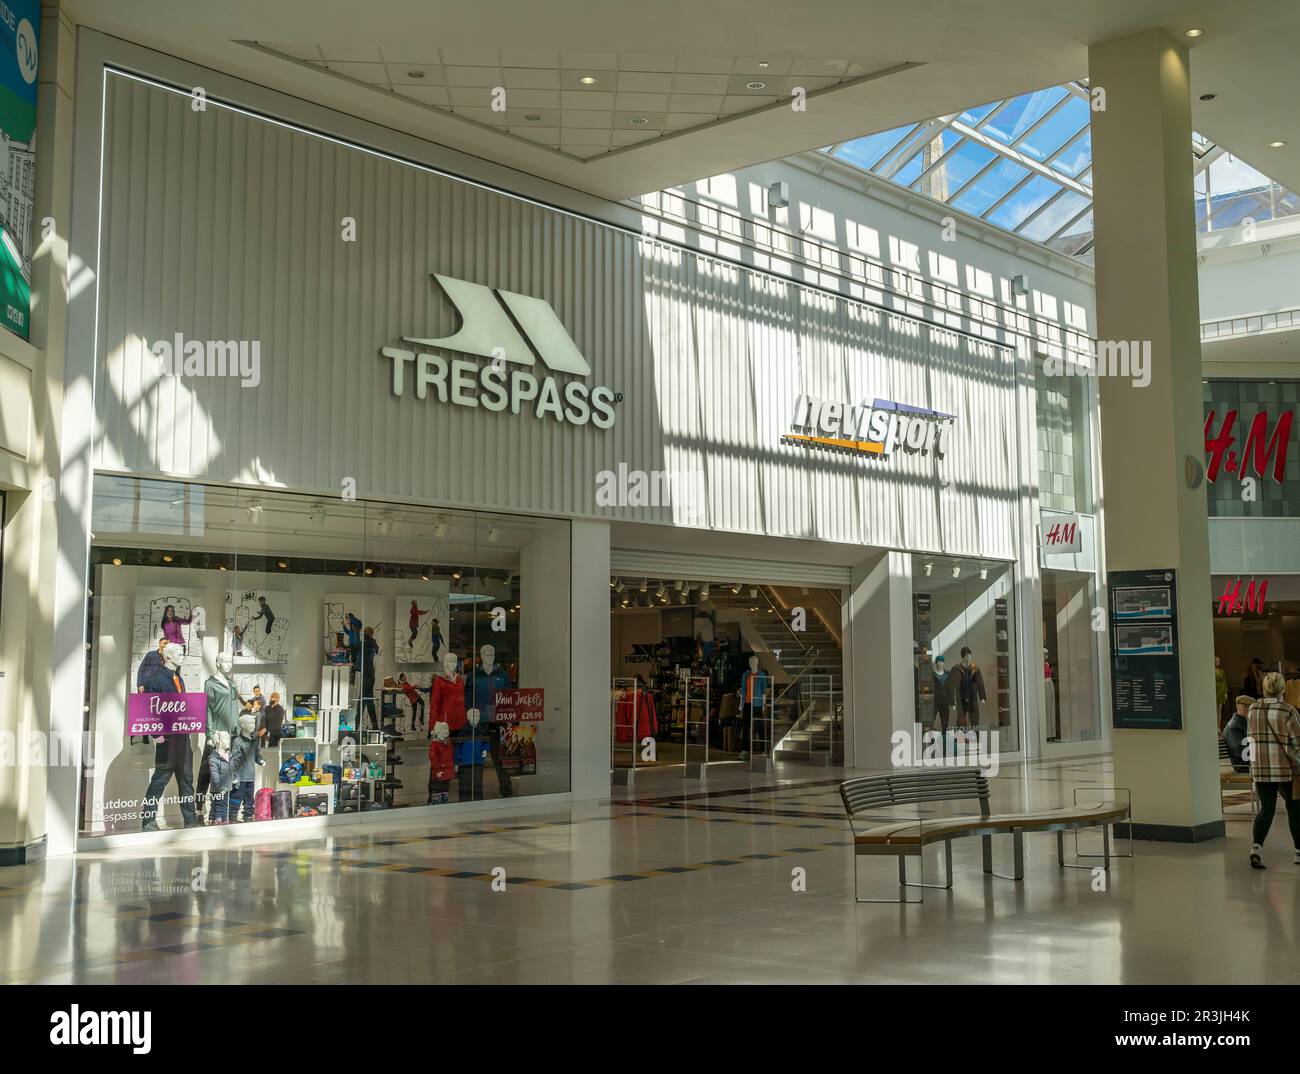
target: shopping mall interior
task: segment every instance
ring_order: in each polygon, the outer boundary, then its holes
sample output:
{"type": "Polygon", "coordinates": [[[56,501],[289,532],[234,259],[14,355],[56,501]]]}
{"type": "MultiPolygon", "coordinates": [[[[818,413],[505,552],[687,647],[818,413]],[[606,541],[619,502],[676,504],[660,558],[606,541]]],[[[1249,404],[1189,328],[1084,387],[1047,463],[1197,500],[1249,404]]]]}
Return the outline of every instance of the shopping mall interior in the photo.
{"type": "Polygon", "coordinates": [[[993,0],[982,5],[715,3],[326,2],[7,0],[0,32],[0,894],[0,982],[12,984],[844,984],[1271,985],[1300,983],[1300,675],[1300,6],[1289,0],[993,0]]]}

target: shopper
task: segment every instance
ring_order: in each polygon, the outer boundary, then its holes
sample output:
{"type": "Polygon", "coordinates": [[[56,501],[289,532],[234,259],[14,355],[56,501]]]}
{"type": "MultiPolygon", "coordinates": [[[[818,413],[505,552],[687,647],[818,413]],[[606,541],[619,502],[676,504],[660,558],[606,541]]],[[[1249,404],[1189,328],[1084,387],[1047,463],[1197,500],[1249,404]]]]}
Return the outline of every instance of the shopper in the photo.
{"type": "Polygon", "coordinates": [[[1248,695],[1253,699],[1259,699],[1264,697],[1262,685],[1263,674],[1263,662],[1259,657],[1255,657],[1248,669],[1242,685],[1242,693],[1248,695]]]}
{"type": "Polygon", "coordinates": [[[1238,696],[1235,701],[1235,713],[1229,720],[1222,733],[1232,767],[1235,772],[1250,772],[1250,765],[1243,755],[1243,743],[1247,733],[1247,718],[1249,709],[1255,699],[1243,694],[1238,696]]]}
{"type": "Polygon", "coordinates": [[[1297,793],[1297,779],[1300,775],[1300,713],[1282,699],[1285,686],[1284,676],[1272,671],[1263,677],[1262,686],[1264,698],[1251,703],[1247,717],[1250,769],[1260,809],[1254,820],[1253,839],[1249,859],[1252,867],[1263,870],[1262,845],[1270,829],[1279,795],[1285,803],[1294,850],[1294,862],[1300,866],[1300,797],[1297,793]]]}
{"type": "Polygon", "coordinates": [[[285,711],[278,691],[273,691],[270,696],[270,703],[264,711],[259,730],[264,744],[269,747],[277,747],[280,743],[285,716],[285,711]]]}

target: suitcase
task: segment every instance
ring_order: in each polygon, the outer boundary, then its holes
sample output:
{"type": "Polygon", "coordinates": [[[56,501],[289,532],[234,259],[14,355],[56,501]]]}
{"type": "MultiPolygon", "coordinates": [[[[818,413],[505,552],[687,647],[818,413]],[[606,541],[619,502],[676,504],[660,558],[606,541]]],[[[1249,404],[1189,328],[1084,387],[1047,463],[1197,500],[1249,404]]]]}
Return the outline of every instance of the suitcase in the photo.
{"type": "Polygon", "coordinates": [[[291,791],[285,790],[273,791],[272,798],[271,811],[272,819],[289,819],[292,815],[293,804],[291,791]]]}
{"type": "Polygon", "coordinates": [[[272,798],[273,792],[271,788],[263,788],[256,791],[254,802],[254,821],[272,820],[272,798]]]}

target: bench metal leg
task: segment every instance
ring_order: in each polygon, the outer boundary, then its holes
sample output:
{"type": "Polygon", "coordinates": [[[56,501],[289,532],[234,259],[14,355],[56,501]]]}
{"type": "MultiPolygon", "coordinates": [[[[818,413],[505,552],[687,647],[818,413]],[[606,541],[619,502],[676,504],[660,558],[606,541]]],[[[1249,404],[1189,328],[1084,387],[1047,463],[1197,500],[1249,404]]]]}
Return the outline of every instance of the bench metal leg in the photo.
{"type": "Polygon", "coordinates": [[[924,883],[924,866],[923,855],[918,855],[921,871],[921,882],[909,882],[906,878],[906,872],[905,867],[906,857],[899,855],[899,862],[900,884],[909,887],[928,888],[942,890],[950,890],[953,886],[952,848],[950,840],[944,840],[946,882],[941,884],[924,883]]]}
{"type": "Polygon", "coordinates": [[[1013,846],[1013,875],[1000,874],[993,869],[993,859],[992,836],[987,834],[981,837],[983,845],[983,870],[985,874],[1018,882],[1023,881],[1024,873],[1023,831],[1015,827],[1011,831],[1013,846]]]}
{"type": "MultiPolygon", "coordinates": [[[[1101,854],[1081,852],[1078,848],[1078,828],[1073,829],[1076,859],[1092,859],[1101,858],[1103,862],[1103,869],[1108,872],[1113,857],[1133,858],[1133,840],[1130,821],[1129,850],[1126,854],[1112,853],[1111,844],[1112,825],[1108,823],[1101,825],[1103,845],[1101,854]]],[[[1096,867],[1092,865],[1069,863],[1064,860],[1064,831],[1057,831],[1057,847],[1058,867],[1091,870],[1096,867]]]]}
{"type": "Polygon", "coordinates": [[[905,856],[898,855],[900,881],[898,898],[892,899],[865,897],[861,897],[858,864],[858,855],[854,855],[855,903],[914,904],[923,902],[923,893],[918,893],[918,898],[909,900],[906,896],[906,887],[911,886],[917,887],[935,885],[908,885],[906,881],[905,856]]]}

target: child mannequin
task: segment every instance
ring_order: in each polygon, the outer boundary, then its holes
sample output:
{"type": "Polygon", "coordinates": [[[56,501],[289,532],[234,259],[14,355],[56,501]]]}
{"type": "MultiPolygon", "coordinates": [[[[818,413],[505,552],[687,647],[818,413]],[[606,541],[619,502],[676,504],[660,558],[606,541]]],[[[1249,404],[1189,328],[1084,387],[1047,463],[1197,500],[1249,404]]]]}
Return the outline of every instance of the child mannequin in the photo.
{"type": "Polygon", "coordinates": [[[228,823],[228,794],[232,779],[231,756],[231,735],[225,731],[215,731],[212,736],[212,751],[209,758],[209,765],[211,796],[210,811],[210,823],[214,825],[224,825],[228,823]]]}
{"type": "Polygon", "coordinates": [[[239,716],[239,733],[232,744],[230,754],[231,781],[233,786],[230,805],[230,819],[233,822],[254,820],[254,791],[256,780],[256,762],[258,758],[257,740],[255,732],[256,718],[251,712],[239,716]]]}

